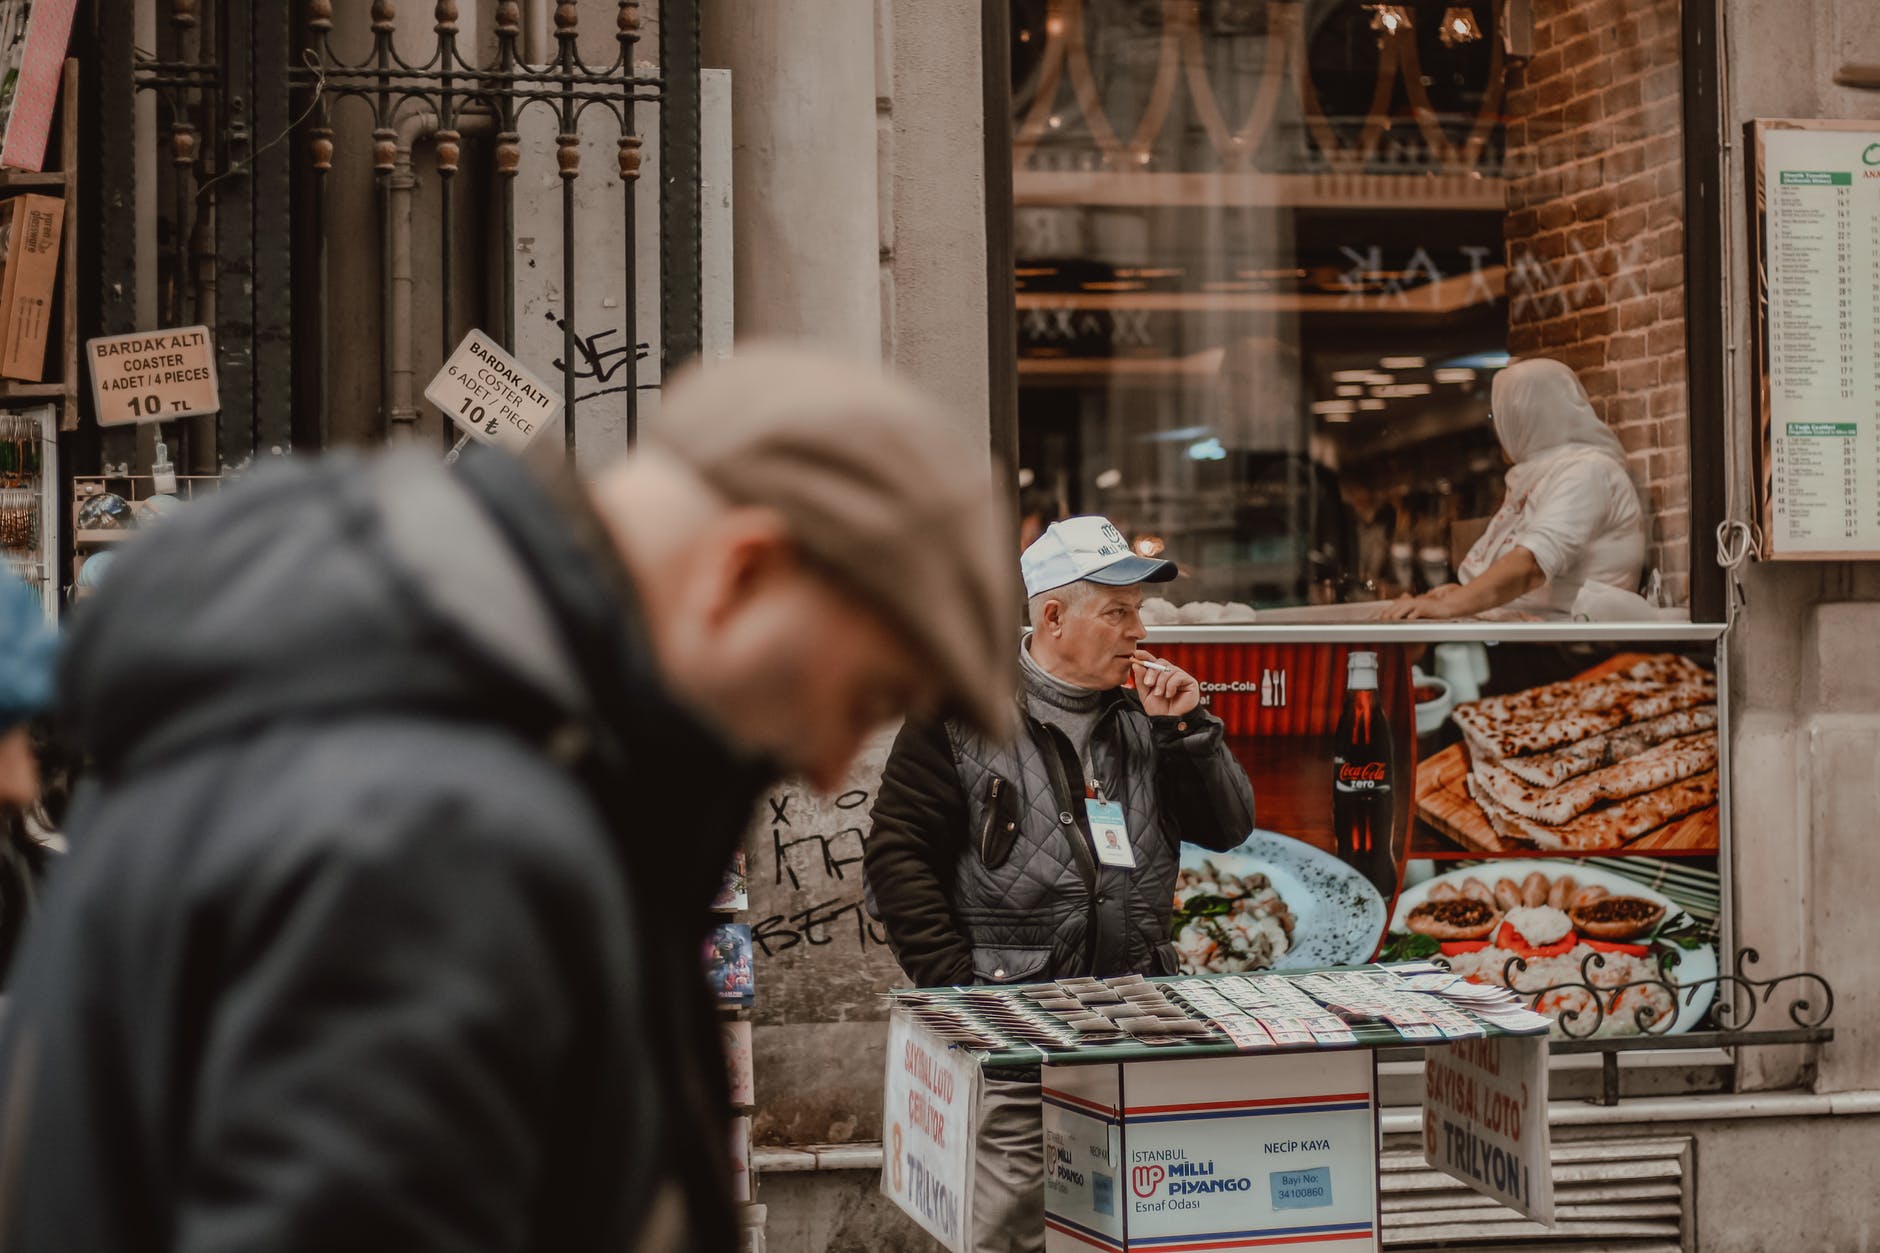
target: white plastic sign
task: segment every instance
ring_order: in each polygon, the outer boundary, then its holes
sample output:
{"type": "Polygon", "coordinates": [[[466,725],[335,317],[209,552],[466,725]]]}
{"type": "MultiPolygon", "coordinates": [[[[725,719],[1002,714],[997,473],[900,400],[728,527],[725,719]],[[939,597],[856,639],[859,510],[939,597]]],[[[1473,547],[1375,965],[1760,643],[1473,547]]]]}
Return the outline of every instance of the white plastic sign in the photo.
{"type": "Polygon", "coordinates": [[[1554,1214],[1547,1104],[1547,1049],[1545,1036],[1470,1039],[1425,1050],[1424,1149],[1427,1163],[1524,1215],[1551,1226],[1554,1214]]]}
{"type": "Polygon", "coordinates": [[[209,329],[201,325],[94,338],[87,345],[97,421],[102,426],[148,423],[216,413],[220,411],[218,379],[209,329]]]}
{"type": "Polygon", "coordinates": [[[978,1068],[973,1060],[913,1021],[904,1011],[892,1015],[885,1086],[883,1193],[952,1253],[966,1253],[971,1246],[969,1174],[973,1139],[973,1111],[977,1097],[978,1068]]]}
{"type": "Polygon", "coordinates": [[[425,399],[448,415],[470,438],[518,453],[557,421],[563,410],[563,398],[509,355],[486,333],[475,329],[466,336],[425,391],[425,399]]]}

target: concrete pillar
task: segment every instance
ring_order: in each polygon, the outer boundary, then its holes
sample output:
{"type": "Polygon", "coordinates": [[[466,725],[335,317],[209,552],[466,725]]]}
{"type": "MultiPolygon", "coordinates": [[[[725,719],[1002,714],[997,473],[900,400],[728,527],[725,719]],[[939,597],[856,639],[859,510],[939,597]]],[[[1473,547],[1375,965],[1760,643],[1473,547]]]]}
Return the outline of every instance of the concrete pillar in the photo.
{"type": "Polygon", "coordinates": [[[735,326],[738,338],[781,337],[808,341],[828,350],[874,362],[882,357],[879,291],[874,7],[870,0],[705,0],[702,10],[704,64],[732,71],[735,326]]]}
{"type": "MultiPolygon", "coordinates": [[[[882,74],[891,130],[884,143],[893,164],[888,191],[892,227],[881,239],[891,258],[885,296],[892,315],[892,359],[896,373],[940,398],[960,420],[960,435],[976,450],[987,449],[989,392],[987,328],[985,159],[979,0],[894,0],[883,5],[883,55],[893,58],[882,74]]],[[[1010,125],[1003,117],[991,124],[1010,125]]]]}

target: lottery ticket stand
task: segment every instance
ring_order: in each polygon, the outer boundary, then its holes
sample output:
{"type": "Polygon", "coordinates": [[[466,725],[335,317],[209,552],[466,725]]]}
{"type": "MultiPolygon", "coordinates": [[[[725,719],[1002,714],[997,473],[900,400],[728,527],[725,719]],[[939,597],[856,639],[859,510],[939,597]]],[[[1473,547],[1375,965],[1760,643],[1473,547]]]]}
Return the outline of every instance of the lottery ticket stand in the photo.
{"type": "Polygon", "coordinates": [[[1426,1050],[1425,1152],[1431,1165],[1541,1222],[1553,1219],[1546,1116],[1546,1020],[1431,966],[1404,965],[1278,975],[1070,981],[1019,988],[936,989],[895,994],[888,1064],[883,1191],[950,1250],[971,1248],[974,1115],[984,1071],[1038,1066],[1041,1080],[1047,1251],[1360,1250],[1380,1249],[1376,1050],[1420,1043],[1426,1050]],[[1078,1030],[1099,1017],[1126,1030],[1078,1030]]]}

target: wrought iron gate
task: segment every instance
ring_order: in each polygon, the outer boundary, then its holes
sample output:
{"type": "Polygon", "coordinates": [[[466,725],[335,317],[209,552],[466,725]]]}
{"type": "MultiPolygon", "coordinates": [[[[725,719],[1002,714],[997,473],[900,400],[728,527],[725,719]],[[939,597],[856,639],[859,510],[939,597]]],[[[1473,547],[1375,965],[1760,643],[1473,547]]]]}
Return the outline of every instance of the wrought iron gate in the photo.
{"type": "MultiPolygon", "coordinates": [[[[560,184],[559,369],[570,410],[563,430],[572,453],[578,383],[600,371],[592,336],[578,337],[573,302],[583,286],[617,289],[624,348],[608,352],[606,392],[624,403],[627,439],[635,434],[643,343],[636,313],[634,243],[648,228],[635,208],[646,112],[657,112],[660,361],[670,365],[697,353],[700,339],[698,0],[440,0],[428,5],[380,0],[91,0],[78,47],[86,62],[87,187],[94,334],[205,321],[214,330],[224,407],[217,421],[165,433],[196,473],[220,473],[272,454],[417,429],[420,411],[412,396],[413,275],[408,253],[421,242],[407,225],[418,141],[430,144],[437,286],[423,292],[444,354],[483,312],[487,331],[514,348],[517,281],[516,176],[529,155],[530,114],[548,114],[560,184]],[[619,272],[584,267],[576,217],[577,182],[603,177],[617,183],[624,238],[619,272]],[[354,390],[340,433],[334,409],[335,381],[359,368],[333,341],[377,321],[378,375],[354,390]],[[331,189],[350,161],[355,186],[368,166],[376,200],[376,239],[334,216],[331,189]],[[335,262],[357,266],[366,248],[378,252],[376,293],[334,287],[335,262]],[[582,159],[597,113],[616,140],[611,170],[582,159]],[[611,18],[611,63],[585,60],[601,19],[611,18]],[[647,62],[641,40],[656,22],[657,69],[647,62]],[[357,412],[376,391],[376,431],[357,412]],[[490,264],[465,264],[482,247],[490,264]]],[[[135,461],[134,432],[104,431],[98,455],[106,468],[135,461]]]]}

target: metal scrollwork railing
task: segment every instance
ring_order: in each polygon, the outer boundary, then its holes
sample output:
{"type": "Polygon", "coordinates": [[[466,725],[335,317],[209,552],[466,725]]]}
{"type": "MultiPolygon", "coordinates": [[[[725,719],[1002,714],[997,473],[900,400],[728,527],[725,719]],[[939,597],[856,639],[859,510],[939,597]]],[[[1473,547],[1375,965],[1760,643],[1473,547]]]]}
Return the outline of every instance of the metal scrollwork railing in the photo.
{"type": "MultiPolygon", "coordinates": [[[[464,131],[474,124],[493,130],[496,175],[512,184],[522,165],[521,117],[531,109],[548,110],[555,122],[555,161],[562,183],[562,384],[571,409],[562,427],[571,456],[577,431],[572,411],[580,360],[574,304],[579,269],[574,182],[582,175],[582,121],[592,109],[610,114],[617,129],[616,175],[626,187],[622,198],[626,241],[636,237],[633,186],[640,174],[642,142],[636,128],[635,105],[661,102],[662,78],[635,68],[635,48],[641,37],[642,19],[638,0],[617,0],[612,64],[591,67],[580,54],[580,5],[564,0],[553,7],[553,59],[531,66],[522,55],[522,14],[517,0],[500,0],[494,7],[495,58],[485,65],[468,61],[461,48],[457,0],[436,0],[431,14],[436,43],[427,60],[414,63],[398,50],[398,9],[393,0],[374,0],[371,11],[372,49],[358,61],[345,61],[334,51],[332,0],[309,0],[309,26],[314,35],[307,63],[292,70],[294,84],[314,94],[315,123],[310,135],[314,168],[325,174],[335,154],[330,102],[352,97],[373,110],[373,169],[387,182],[398,168],[402,122],[419,115],[437,147],[437,169],[445,187],[440,198],[441,233],[447,253],[453,236],[453,181],[459,170],[464,131]]],[[[507,325],[501,335],[514,348],[515,251],[501,249],[507,325]]],[[[381,381],[390,420],[411,421],[417,412],[390,373],[381,381]]],[[[632,439],[637,425],[637,352],[628,352],[624,364],[628,435],[632,439]]],[[[515,239],[515,198],[506,188],[501,196],[503,239],[515,239]]],[[[626,344],[638,344],[634,298],[624,299],[626,344]]],[[[624,291],[635,291],[634,247],[624,249],[624,291]]],[[[442,307],[451,308],[451,265],[445,260],[442,307]]],[[[396,314],[388,307],[383,314],[388,335],[398,329],[396,314]]],[[[457,330],[446,326],[446,353],[457,330]]]]}
{"type": "Polygon", "coordinates": [[[1766,979],[1755,978],[1748,969],[1760,962],[1760,954],[1751,947],[1736,952],[1733,972],[1687,981],[1674,977],[1682,958],[1676,949],[1659,952],[1650,977],[1636,978],[1601,977],[1609,963],[1605,954],[1591,951],[1581,960],[1577,978],[1535,985],[1520,978],[1531,969],[1526,958],[1511,956],[1501,971],[1503,983],[1528,1000],[1529,1006],[1554,1018],[1563,1037],[1576,1040],[1591,1039],[1621,1013],[1630,1012],[1631,1021],[1612,1025],[1645,1036],[1667,1036],[1678,1019],[1678,1005],[1693,1006],[1708,990],[1719,997],[1713,1013],[1723,1031],[1749,1031],[1759,1011],[1783,985],[1793,985],[1798,993],[1786,1008],[1794,1027],[1810,1030],[1823,1027],[1833,1012],[1833,987],[1821,976],[1811,972],[1793,972],[1766,979]],[[1821,1004],[1800,993],[1801,989],[1813,986],[1821,1004]]]}
{"type": "Polygon", "coordinates": [[[1830,1024],[1835,1002],[1834,988],[1824,976],[1810,971],[1795,971],[1759,979],[1753,970],[1762,960],[1757,950],[1745,947],[1735,951],[1727,971],[1688,980],[1677,977],[1683,958],[1676,948],[1661,948],[1651,960],[1650,973],[1638,978],[1596,950],[1581,959],[1575,977],[1546,980],[1523,957],[1511,956],[1501,967],[1500,980],[1535,1011],[1553,1018],[1557,1029],[1550,1050],[1561,1054],[1599,1053],[1602,1057],[1599,1100],[1606,1105],[1617,1105],[1620,1095],[1619,1053],[1638,1050],[1729,1049],[1749,1046],[1823,1044],[1835,1038],[1830,1024]],[[1683,1012],[1712,996],[1716,1001],[1706,1012],[1714,1025],[1706,1029],[1702,1014],[1679,1028],[1683,1012]],[[1785,1022],[1757,1021],[1763,1010],[1785,994],[1785,1022]]]}
{"type": "MultiPolygon", "coordinates": [[[[358,284],[328,282],[328,227],[345,230],[361,212],[349,182],[329,198],[336,163],[369,169],[377,186],[380,436],[409,433],[419,414],[410,348],[413,322],[412,207],[421,202],[436,224],[443,350],[448,353],[473,317],[513,350],[517,348],[517,198],[544,219],[538,236],[552,237],[557,179],[562,241],[558,284],[538,283],[560,336],[558,368],[570,415],[563,432],[572,450],[576,401],[619,395],[629,441],[637,428],[641,341],[636,315],[636,203],[649,113],[656,115],[663,142],[659,233],[663,358],[676,361],[697,350],[698,10],[696,0],[663,0],[655,57],[644,51],[640,0],[618,0],[598,32],[592,3],[515,0],[262,4],[168,0],[153,46],[139,46],[129,21],[112,29],[100,87],[108,204],[136,196],[137,96],[155,100],[164,200],[159,223],[159,317],[172,325],[200,318],[213,324],[224,373],[224,412],[204,469],[238,466],[257,453],[336,439],[328,400],[329,328],[344,326],[349,344],[361,334],[351,312],[358,284]],[[617,183],[626,242],[618,266],[596,267],[592,233],[611,211],[584,194],[577,214],[576,182],[594,183],[595,152],[606,152],[603,177],[617,183]],[[495,235],[488,292],[464,271],[465,232],[495,235]],[[418,144],[430,144],[438,196],[415,200],[418,144]],[[489,198],[460,208],[462,174],[489,172],[489,198]],[[545,183],[517,183],[536,151],[552,163],[545,183]],[[577,384],[598,378],[605,386],[577,397],[577,384]],[[585,314],[575,317],[576,286],[583,286],[585,314]],[[620,347],[593,347],[624,331],[620,347]]],[[[130,329],[136,321],[134,285],[114,276],[133,272],[141,243],[128,213],[107,223],[106,330],[130,329]]]]}

